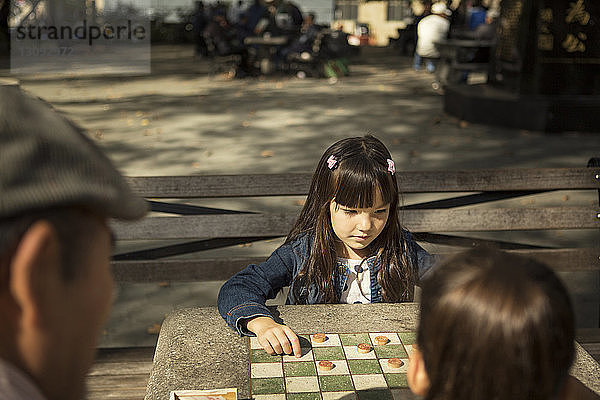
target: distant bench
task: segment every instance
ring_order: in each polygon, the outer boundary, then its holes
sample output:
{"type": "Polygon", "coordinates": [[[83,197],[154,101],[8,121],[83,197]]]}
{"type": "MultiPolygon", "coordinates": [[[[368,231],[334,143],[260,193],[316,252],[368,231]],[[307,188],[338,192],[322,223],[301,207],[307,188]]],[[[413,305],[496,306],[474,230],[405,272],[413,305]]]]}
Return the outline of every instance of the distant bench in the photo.
{"type": "Polygon", "coordinates": [[[442,85],[459,83],[464,81],[464,73],[479,72],[483,72],[488,73],[491,50],[494,44],[492,41],[475,40],[467,39],[446,39],[435,43],[436,48],[440,54],[439,66],[436,70],[436,76],[442,85]]]}

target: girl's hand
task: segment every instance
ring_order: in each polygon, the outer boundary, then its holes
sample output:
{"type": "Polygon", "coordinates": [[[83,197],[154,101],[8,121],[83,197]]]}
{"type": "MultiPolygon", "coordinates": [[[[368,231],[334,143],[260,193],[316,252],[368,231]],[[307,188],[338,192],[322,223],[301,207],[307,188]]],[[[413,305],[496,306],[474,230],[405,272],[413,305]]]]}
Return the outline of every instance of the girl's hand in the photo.
{"type": "Polygon", "coordinates": [[[299,340],[296,334],[288,326],[279,324],[269,317],[259,316],[248,321],[246,326],[248,330],[256,334],[259,342],[267,353],[271,355],[278,354],[293,354],[297,357],[301,357],[301,349],[299,340]]]}

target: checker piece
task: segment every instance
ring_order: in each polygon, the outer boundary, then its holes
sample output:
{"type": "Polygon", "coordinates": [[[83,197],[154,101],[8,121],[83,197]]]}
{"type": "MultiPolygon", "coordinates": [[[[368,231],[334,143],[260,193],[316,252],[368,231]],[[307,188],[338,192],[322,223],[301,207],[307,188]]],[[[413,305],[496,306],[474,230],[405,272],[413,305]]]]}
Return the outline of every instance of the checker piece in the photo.
{"type": "Polygon", "coordinates": [[[390,340],[385,336],[376,336],[375,339],[375,343],[378,345],[386,345],[390,340]]]}
{"type": "Polygon", "coordinates": [[[403,365],[404,364],[402,360],[398,358],[390,358],[392,359],[388,359],[388,365],[392,368],[401,368],[403,365]]]}
{"type": "Polygon", "coordinates": [[[324,361],[319,361],[318,366],[319,369],[323,371],[329,371],[333,369],[334,368],[334,364],[330,361],[322,360],[324,361]]]}
{"type": "Polygon", "coordinates": [[[369,344],[363,343],[361,343],[357,345],[357,351],[360,353],[368,353],[371,351],[371,347],[369,344]]]}
{"type": "Polygon", "coordinates": [[[317,333],[313,335],[312,338],[315,343],[322,343],[326,341],[327,339],[327,338],[326,334],[322,333],[317,333]]]}

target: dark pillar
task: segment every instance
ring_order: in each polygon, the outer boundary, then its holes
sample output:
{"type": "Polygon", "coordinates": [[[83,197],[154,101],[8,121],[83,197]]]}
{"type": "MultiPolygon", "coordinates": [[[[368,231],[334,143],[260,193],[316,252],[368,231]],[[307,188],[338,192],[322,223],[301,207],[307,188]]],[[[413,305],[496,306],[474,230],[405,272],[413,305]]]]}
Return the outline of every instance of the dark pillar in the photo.
{"type": "Polygon", "coordinates": [[[600,0],[503,0],[498,28],[498,39],[490,69],[488,85],[453,86],[446,88],[445,111],[467,120],[536,130],[555,131],[575,130],[582,131],[600,131],[600,0]]]}

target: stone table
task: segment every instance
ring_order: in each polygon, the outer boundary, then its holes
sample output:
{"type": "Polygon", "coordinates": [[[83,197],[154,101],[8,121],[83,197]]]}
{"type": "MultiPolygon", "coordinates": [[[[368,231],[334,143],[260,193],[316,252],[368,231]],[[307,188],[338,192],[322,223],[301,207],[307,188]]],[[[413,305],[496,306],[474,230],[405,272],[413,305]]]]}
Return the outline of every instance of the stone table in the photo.
{"type": "MultiPolygon", "coordinates": [[[[168,400],[170,391],[237,387],[239,398],[249,398],[249,358],[248,339],[239,337],[235,332],[228,328],[215,307],[179,309],[168,315],[163,324],[158,341],[152,370],[146,393],[145,400],[168,400]]],[[[418,303],[380,304],[359,305],[338,304],[332,305],[294,305],[271,307],[272,313],[298,333],[320,332],[340,332],[338,333],[393,331],[415,331],[418,320],[418,303]]],[[[570,373],[596,392],[600,394],[600,365],[576,343],[576,361],[570,373]]]]}

